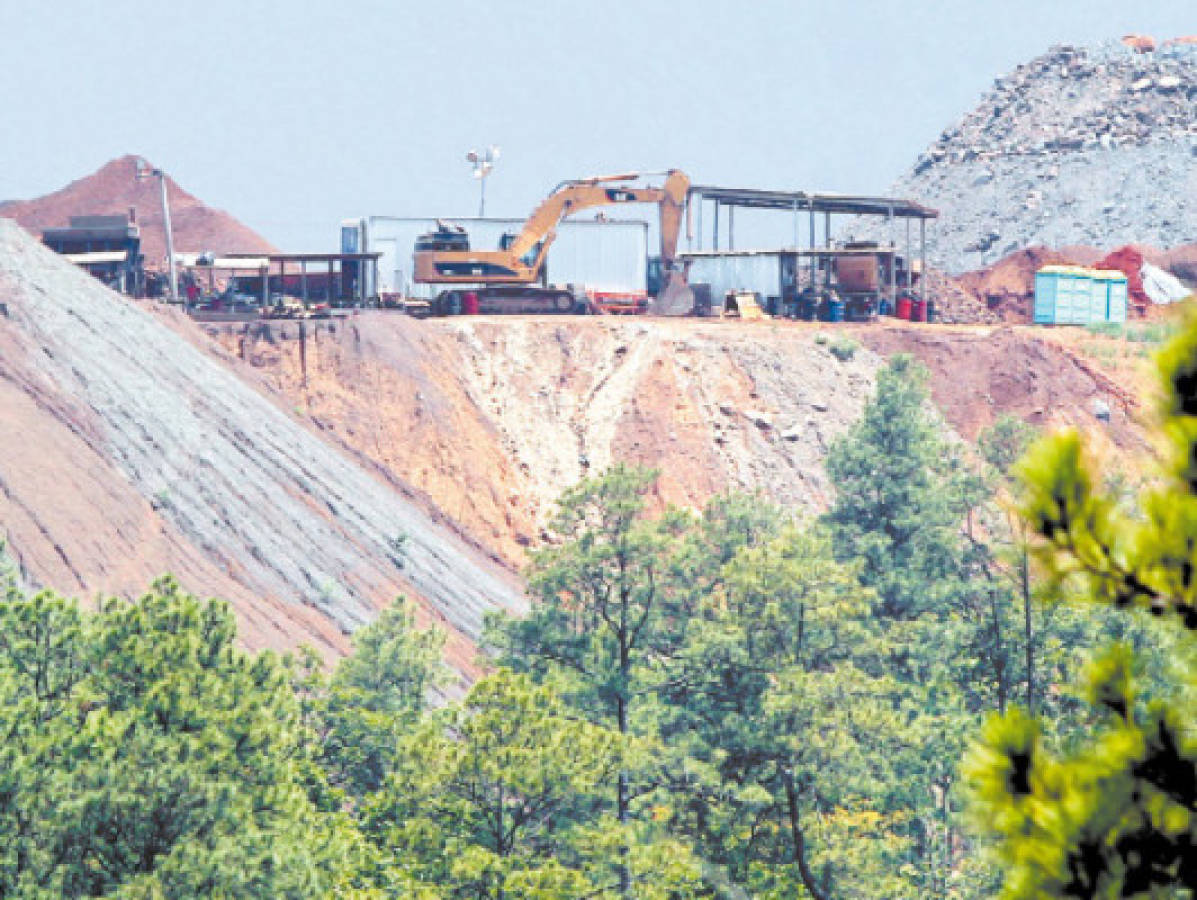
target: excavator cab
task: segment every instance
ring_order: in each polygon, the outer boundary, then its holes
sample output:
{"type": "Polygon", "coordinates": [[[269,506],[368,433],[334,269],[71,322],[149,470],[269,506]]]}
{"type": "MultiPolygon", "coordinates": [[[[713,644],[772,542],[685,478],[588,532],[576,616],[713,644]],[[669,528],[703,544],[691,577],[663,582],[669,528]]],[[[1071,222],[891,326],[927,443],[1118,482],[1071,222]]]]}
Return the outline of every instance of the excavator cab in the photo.
{"type": "MultiPolygon", "coordinates": [[[[519,260],[520,264],[530,268],[534,266],[540,254],[544,241],[542,240],[535,243],[519,260]]],[[[500,239],[499,250],[508,252],[518,238],[517,234],[508,232],[503,234],[500,239]]]]}
{"type": "Polygon", "coordinates": [[[415,251],[466,251],[470,249],[469,237],[464,228],[438,220],[436,230],[418,236],[415,245],[415,251]]]}

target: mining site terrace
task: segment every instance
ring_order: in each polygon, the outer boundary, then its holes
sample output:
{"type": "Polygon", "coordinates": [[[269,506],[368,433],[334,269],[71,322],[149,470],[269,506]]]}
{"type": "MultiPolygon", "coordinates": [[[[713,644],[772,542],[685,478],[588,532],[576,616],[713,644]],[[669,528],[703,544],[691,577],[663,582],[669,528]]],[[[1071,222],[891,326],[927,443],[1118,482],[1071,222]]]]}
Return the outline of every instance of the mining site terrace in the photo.
{"type": "Polygon", "coordinates": [[[466,678],[475,670],[475,644],[487,609],[523,609],[519,572],[563,489],[619,460],[660,468],[659,502],[695,506],[728,489],[757,490],[797,511],[817,512],[830,500],[822,456],[859,414],[885,356],[910,351],[930,366],[932,395],[948,426],[967,439],[1003,411],[1043,424],[1094,424],[1095,403],[1111,411],[1098,433],[1111,455],[1141,449],[1140,410],[1116,378],[1043,331],[1027,327],[872,325],[573,317],[465,317],[417,320],[389,311],[365,311],[342,320],[200,325],[160,304],[118,296],[11,224],[0,220],[0,417],[20,427],[0,429],[0,515],[9,549],[27,580],[87,596],[137,593],[155,576],[172,571],[193,590],[233,601],[249,646],[285,648],[307,642],[334,656],[346,650],[346,635],[397,594],[407,594],[450,632],[449,659],[466,678]]]}
{"type": "MultiPolygon", "coordinates": [[[[856,258],[876,258],[874,301],[860,322],[838,321],[837,297],[822,297],[829,321],[802,321],[802,302],[765,314],[751,298],[739,318],[638,315],[406,315],[389,301],[403,287],[332,269],[386,259],[382,275],[411,266],[411,236],[396,231],[390,248],[372,254],[286,255],[224,211],[214,210],[137,156],[123,156],[46,197],[0,203],[0,537],[25,583],[87,598],[137,595],[162,573],[174,573],[190,591],[231,601],[247,647],[284,649],[310,644],[331,661],[347,652],[352,632],[400,594],[448,633],[446,657],[465,683],[478,672],[478,644],[488,611],[527,609],[521,574],[566,488],[619,462],[659,469],[654,504],[697,508],[722,491],[756,491],[802,518],[824,511],[833,497],[823,462],[830,445],[857,420],[888,357],[911,353],[929,369],[932,403],[967,455],[979,432],[1006,412],[1043,428],[1081,426],[1111,472],[1142,456],[1153,415],[1150,352],[1134,335],[1168,329],[1197,275],[1197,235],[1191,198],[1197,154],[1197,42],[1146,44],[1139,38],[1096,47],[1057,46],[998,79],[976,107],[936,138],[892,188],[916,228],[933,221],[926,264],[886,241],[895,200],[868,224],[847,221],[864,250],[828,225],[815,241],[815,201],[836,209],[836,197],[691,186],[690,199],[718,217],[720,203],[811,203],[809,244],[775,253],[796,292],[856,258]],[[1125,288],[1121,318],[1080,327],[1037,327],[1036,275],[1052,265],[1064,276],[1096,266],[1125,288]],[[166,259],[161,197],[174,207],[174,237],[191,312],[162,302],[167,273],[119,268],[134,258],[166,259]],[[145,241],[130,253],[48,245],[104,229],[145,241]],[[215,282],[216,265],[257,267],[257,280],[215,282]],[[310,319],[309,291],[344,305],[310,319]],[[308,268],[314,259],[328,263],[327,277],[308,268]]],[[[647,225],[622,222],[607,229],[632,235],[642,295],[647,225]]],[[[681,203],[666,186],[648,192],[676,230],[681,203]]],[[[452,227],[419,237],[452,256],[464,230],[452,227]]],[[[423,312],[479,313],[468,290],[447,307],[420,300],[423,312]]],[[[717,267],[724,260],[700,243],[691,265],[717,267]]],[[[565,182],[586,203],[596,184],[565,182]]],[[[590,221],[559,239],[583,241],[590,221]]]]}

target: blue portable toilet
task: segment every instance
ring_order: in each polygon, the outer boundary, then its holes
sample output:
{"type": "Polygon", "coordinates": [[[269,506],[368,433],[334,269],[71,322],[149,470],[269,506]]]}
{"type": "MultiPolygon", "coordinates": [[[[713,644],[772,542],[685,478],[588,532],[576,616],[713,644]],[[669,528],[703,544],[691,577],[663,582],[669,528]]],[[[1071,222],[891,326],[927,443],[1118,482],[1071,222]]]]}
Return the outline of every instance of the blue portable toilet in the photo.
{"type": "Polygon", "coordinates": [[[1056,324],[1056,303],[1059,278],[1057,273],[1050,271],[1048,266],[1036,272],[1033,314],[1033,323],[1038,324],[1056,324]]]}
{"type": "Polygon", "coordinates": [[[1033,319],[1034,324],[1086,324],[1092,320],[1093,295],[1091,270],[1069,266],[1045,266],[1036,273],[1033,319]]]}
{"type": "Polygon", "coordinates": [[[1095,298],[1100,295],[1102,302],[1102,321],[1118,323],[1125,323],[1127,316],[1128,282],[1127,276],[1120,270],[1096,270],[1094,276],[1094,292],[1095,298]]]}

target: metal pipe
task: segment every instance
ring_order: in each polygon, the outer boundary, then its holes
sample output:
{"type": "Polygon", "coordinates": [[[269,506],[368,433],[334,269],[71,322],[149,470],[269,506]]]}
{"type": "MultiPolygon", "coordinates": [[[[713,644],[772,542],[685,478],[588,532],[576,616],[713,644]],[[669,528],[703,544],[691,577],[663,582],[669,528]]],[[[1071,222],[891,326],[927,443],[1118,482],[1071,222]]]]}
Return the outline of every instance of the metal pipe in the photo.
{"type": "Polygon", "coordinates": [[[905,272],[905,289],[912,290],[911,269],[912,258],[911,253],[911,224],[908,216],[905,220],[905,254],[904,258],[905,272]]]}
{"type": "Polygon", "coordinates": [[[735,205],[729,205],[728,218],[728,250],[735,250],[734,235],[734,215],[735,205]]]}
{"type": "Polygon", "coordinates": [[[814,252],[816,241],[816,225],[815,214],[812,200],[808,200],[809,220],[809,239],[810,261],[809,285],[812,290],[816,287],[816,259],[814,252]]]}
{"type": "Polygon", "coordinates": [[[896,306],[896,238],[894,232],[894,226],[895,222],[893,205],[889,205],[888,216],[890,239],[889,293],[890,302],[896,306]]]}
{"type": "Polygon", "coordinates": [[[920,218],[920,278],[919,293],[925,299],[929,299],[929,279],[927,271],[926,252],[926,218],[920,218]]]}
{"type": "Polygon", "coordinates": [[[720,204],[718,200],[716,200],[714,205],[713,226],[713,243],[712,250],[719,251],[719,214],[720,204]]]}
{"type": "MultiPolygon", "coordinates": [[[[824,217],[824,239],[825,249],[831,250],[831,214],[829,210],[825,210],[824,217]]],[[[832,262],[830,255],[825,258],[824,279],[824,287],[829,292],[831,288],[832,262]]]]}

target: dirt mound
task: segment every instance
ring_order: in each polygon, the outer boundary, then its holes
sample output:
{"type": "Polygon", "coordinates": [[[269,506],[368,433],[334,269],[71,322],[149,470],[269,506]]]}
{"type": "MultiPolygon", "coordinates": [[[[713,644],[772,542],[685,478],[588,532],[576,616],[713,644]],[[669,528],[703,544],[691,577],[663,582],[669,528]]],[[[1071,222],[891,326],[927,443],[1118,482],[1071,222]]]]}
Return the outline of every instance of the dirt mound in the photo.
{"type": "Polygon", "coordinates": [[[1011,253],[992,265],[957,277],[956,281],[963,290],[985,302],[986,308],[994,312],[996,320],[1014,323],[1031,322],[1033,310],[1035,272],[1046,265],[1086,265],[1085,260],[1095,259],[1102,252],[1093,248],[1080,247],[1065,251],[1057,251],[1043,246],[1033,246],[1011,253]]]}
{"type": "Polygon", "coordinates": [[[1106,374],[1068,350],[1030,329],[984,328],[953,332],[936,329],[879,327],[858,330],[862,343],[879,354],[912,353],[930,369],[932,398],[958,433],[971,440],[1004,412],[1041,427],[1078,427],[1120,451],[1137,451],[1146,446],[1138,420],[1139,401],[1106,374]],[[1099,423],[1094,410],[1109,407],[1109,423],[1099,423]]]}
{"type": "MultiPolygon", "coordinates": [[[[137,156],[127,155],[111,161],[92,174],[75,181],[58,191],[37,199],[0,203],[0,216],[11,218],[40,238],[42,231],[48,228],[68,226],[71,215],[124,215],[133,207],[141,232],[143,252],[148,266],[155,267],[164,264],[166,253],[159,184],[156,178],[137,180],[137,156]]],[[[175,251],[270,252],[276,250],[268,241],[225,212],[209,208],[167,176],[167,184],[175,251]]]]}
{"type": "Polygon", "coordinates": [[[169,328],[158,315],[112,292],[8,222],[0,220],[0,418],[8,427],[0,429],[0,532],[31,581],[84,595],[136,592],[166,570],[180,575],[188,589],[232,600],[250,646],[288,647],[307,641],[332,654],[345,648],[345,635],[400,592],[409,594],[450,633],[449,657],[463,671],[470,671],[484,613],[495,608],[521,609],[518,581],[451,528],[429,516],[402,483],[321,438],[316,428],[270,397],[248,367],[240,372],[194,347],[206,338],[177,314],[169,328]]]}

